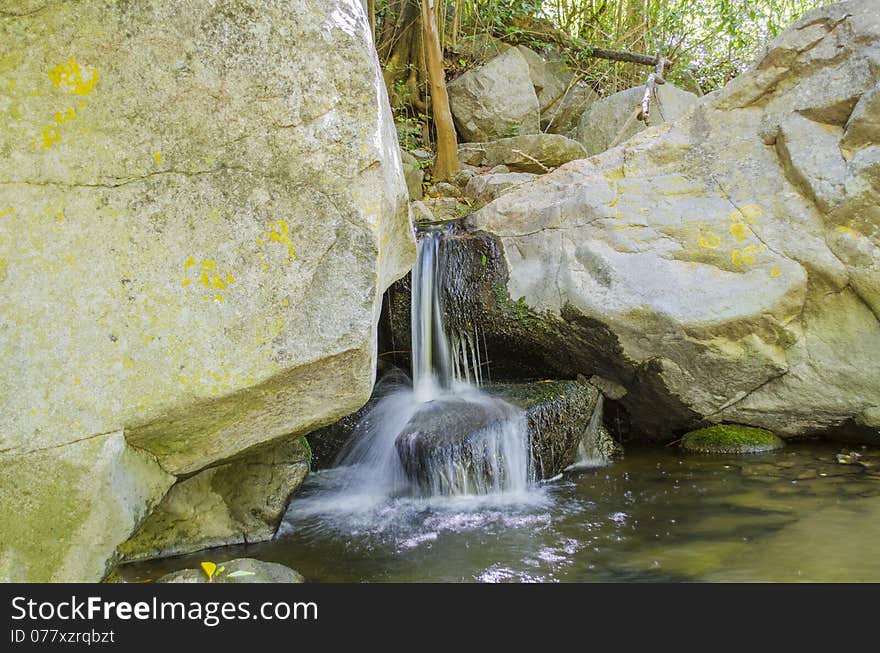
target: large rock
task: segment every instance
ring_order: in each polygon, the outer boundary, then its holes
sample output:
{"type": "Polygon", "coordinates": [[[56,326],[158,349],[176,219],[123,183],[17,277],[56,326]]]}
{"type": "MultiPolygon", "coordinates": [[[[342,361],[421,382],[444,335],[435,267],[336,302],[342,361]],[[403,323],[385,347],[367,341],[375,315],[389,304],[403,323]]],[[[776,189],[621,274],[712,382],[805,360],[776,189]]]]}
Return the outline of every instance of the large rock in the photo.
{"type": "Polygon", "coordinates": [[[470,493],[505,487],[510,470],[502,463],[505,458],[516,457],[514,433],[520,428],[525,435],[527,452],[535,479],[553,478],[576,461],[579,449],[595,449],[599,435],[598,430],[589,426],[599,405],[599,390],[584,381],[546,381],[526,384],[498,384],[487,386],[484,394],[445,397],[429,403],[413,417],[394,442],[407,478],[418,492],[428,495],[470,493]]]}
{"type": "Polygon", "coordinates": [[[126,444],[122,431],[108,435],[89,438],[57,448],[33,452],[23,456],[3,456],[0,478],[0,579],[4,582],[65,582],[75,579],[99,580],[112,569],[117,559],[116,546],[133,531],[173,483],[175,478],[159,468],[152,456],[126,444]]]}
{"type": "Polygon", "coordinates": [[[259,451],[235,461],[209,468],[175,484],[134,535],[119,548],[124,561],[130,561],[172,556],[225,545],[266,541],[275,535],[291,497],[305,479],[310,467],[310,451],[304,437],[269,444],[259,451]]]}
{"type": "Polygon", "coordinates": [[[517,48],[511,48],[480,67],[466,72],[448,84],[448,90],[451,109],[456,126],[464,141],[479,142],[517,135],[538,133],[539,129],[539,108],[537,96],[531,81],[529,65],[517,48]]]}
{"type": "Polygon", "coordinates": [[[465,143],[458,149],[464,159],[471,164],[490,166],[505,165],[512,171],[542,173],[573,160],[587,156],[586,150],[578,142],[558,134],[547,134],[539,133],[500,139],[485,143],[465,143]]]}
{"type": "Polygon", "coordinates": [[[809,433],[850,434],[877,442],[880,425],[880,142],[871,110],[880,80],[880,21],[876,2],[861,0],[824,7],[810,13],[772,42],[753,68],[677,122],[652,128],[614,149],[592,159],[576,161],[505,194],[470,218],[470,226],[483,231],[482,266],[476,249],[473,277],[495,285],[494,291],[476,289],[489,305],[476,325],[486,333],[490,360],[506,362],[508,368],[555,375],[598,374],[630,390],[622,399],[640,434],[664,438],[706,422],[730,422],[766,428],[785,436],[809,433]],[[504,251],[497,270],[492,258],[496,249],[504,251]]]}
{"type": "MultiPolygon", "coordinates": [[[[592,102],[581,116],[577,128],[577,139],[591,155],[605,151],[613,144],[620,143],[646,128],[644,123],[636,119],[646,86],[637,86],[592,102]]],[[[698,95],[679,89],[670,83],[657,86],[652,101],[649,120],[652,126],[674,121],[691,109],[699,100],[698,95]]]]}
{"type": "Polygon", "coordinates": [[[63,565],[56,561],[107,555],[135,529],[138,520],[165,491],[164,473],[187,475],[281,436],[308,432],[358,408],[371,393],[376,355],[376,326],[384,288],[410,268],[415,251],[394,127],[362,5],[338,0],[207,2],[108,3],[86,0],[75,4],[42,3],[38,11],[5,12],[0,20],[0,113],[0,463],[5,471],[0,506],[17,506],[16,519],[0,519],[2,578],[99,580],[103,564],[63,565]],[[41,546],[57,549],[51,564],[40,557],[41,546]],[[117,483],[131,490],[126,497],[104,489],[117,483]],[[103,519],[108,510],[127,514],[124,519],[103,519]],[[66,519],[47,524],[45,509],[66,519]],[[64,478],[71,491],[58,491],[57,478],[64,478]],[[27,486],[29,499],[16,497],[27,486]]]}

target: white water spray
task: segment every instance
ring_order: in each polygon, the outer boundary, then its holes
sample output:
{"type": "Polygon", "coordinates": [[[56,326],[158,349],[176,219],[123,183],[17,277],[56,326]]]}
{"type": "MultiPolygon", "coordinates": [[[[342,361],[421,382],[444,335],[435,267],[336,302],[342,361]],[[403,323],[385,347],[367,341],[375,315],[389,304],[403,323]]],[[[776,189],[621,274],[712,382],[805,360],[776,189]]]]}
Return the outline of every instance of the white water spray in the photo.
{"type": "Polygon", "coordinates": [[[435,496],[488,495],[527,492],[534,484],[534,467],[531,458],[526,420],[521,410],[473,386],[482,382],[483,353],[480,348],[478,332],[457,335],[452,349],[443,323],[441,231],[428,231],[419,238],[417,261],[412,274],[412,298],[411,319],[413,376],[411,388],[384,381],[377,390],[386,392],[355,429],[353,439],[338,464],[348,467],[343,489],[347,495],[369,502],[403,494],[435,496]]]}

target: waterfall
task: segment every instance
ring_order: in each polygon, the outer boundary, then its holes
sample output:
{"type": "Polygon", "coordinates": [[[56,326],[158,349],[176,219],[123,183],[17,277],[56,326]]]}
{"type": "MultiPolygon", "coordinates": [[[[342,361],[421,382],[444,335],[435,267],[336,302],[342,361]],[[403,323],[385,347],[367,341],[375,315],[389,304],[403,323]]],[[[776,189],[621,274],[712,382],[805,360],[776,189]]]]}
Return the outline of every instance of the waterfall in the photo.
{"type": "Polygon", "coordinates": [[[596,446],[600,430],[603,424],[603,410],[604,396],[600,393],[597,400],[596,406],[579,444],[576,461],[567,469],[582,469],[605,466],[610,462],[596,446]]]}
{"type": "Polygon", "coordinates": [[[442,234],[439,230],[425,232],[418,242],[417,261],[412,272],[411,297],[411,321],[413,388],[416,398],[422,402],[437,398],[440,391],[450,389],[451,381],[449,345],[444,327],[439,284],[440,275],[439,244],[442,234]]]}
{"type": "Polygon", "coordinates": [[[417,261],[412,272],[411,332],[412,340],[412,387],[385,381],[376,386],[381,397],[356,428],[353,438],[338,464],[350,467],[344,486],[349,495],[367,501],[403,494],[422,496],[484,495],[527,491],[533,486],[535,476],[525,415],[519,408],[480,390],[485,364],[485,341],[482,347],[477,329],[454,330],[451,339],[444,328],[443,293],[442,280],[454,275],[444,275],[441,244],[443,231],[432,229],[419,234],[417,261]]]}

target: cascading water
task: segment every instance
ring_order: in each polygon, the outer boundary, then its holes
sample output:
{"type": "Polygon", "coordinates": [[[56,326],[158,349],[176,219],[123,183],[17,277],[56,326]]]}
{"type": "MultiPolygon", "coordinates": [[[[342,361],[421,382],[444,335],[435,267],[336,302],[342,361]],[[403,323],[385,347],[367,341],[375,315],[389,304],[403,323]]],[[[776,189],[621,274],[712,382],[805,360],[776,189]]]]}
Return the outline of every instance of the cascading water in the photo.
{"type": "Polygon", "coordinates": [[[441,280],[444,276],[441,242],[444,233],[430,229],[419,236],[417,261],[412,274],[411,328],[412,332],[412,387],[402,387],[387,379],[377,389],[384,394],[356,428],[352,441],[339,462],[348,471],[343,490],[362,501],[407,494],[419,496],[483,495],[527,492],[535,482],[525,416],[519,409],[480,390],[472,384],[481,382],[483,365],[477,332],[456,339],[454,353],[444,328],[441,280]]]}

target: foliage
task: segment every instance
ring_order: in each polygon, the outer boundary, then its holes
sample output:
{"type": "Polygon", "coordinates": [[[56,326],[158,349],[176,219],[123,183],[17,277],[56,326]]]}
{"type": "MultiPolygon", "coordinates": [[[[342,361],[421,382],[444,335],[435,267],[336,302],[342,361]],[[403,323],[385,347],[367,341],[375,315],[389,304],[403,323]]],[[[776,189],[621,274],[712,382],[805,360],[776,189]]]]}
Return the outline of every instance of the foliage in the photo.
{"type": "MultiPolygon", "coordinates": [[[[617,63],[590,56],[592,48],[629,51],[651,55],[659,52],[674,62],[666,77],[687,90],[714,91],[747,69],[764,44],[805,12],[828,2],[821,0],[435,0],[448,80],[495,54],[491,48],[474,47],[474,43],[503,41],[512,44],[524,44],[534,49],[555,48],[563,52],[577,76],[605,95],[645,82],[646,68],[629,63],[617,63]]],[[[432,146],[429,141],[431,114],[422,44],[417,33],[419,0],[375,0],[374,31],[404,147],[432,146]]]]}

